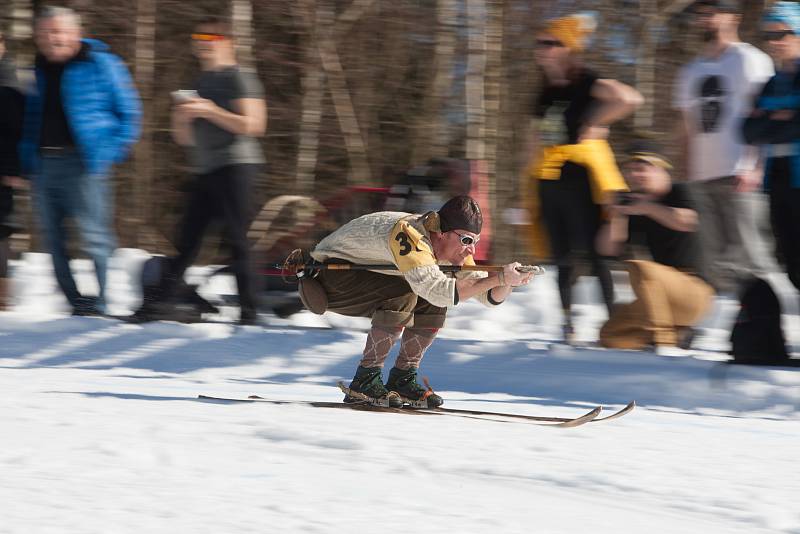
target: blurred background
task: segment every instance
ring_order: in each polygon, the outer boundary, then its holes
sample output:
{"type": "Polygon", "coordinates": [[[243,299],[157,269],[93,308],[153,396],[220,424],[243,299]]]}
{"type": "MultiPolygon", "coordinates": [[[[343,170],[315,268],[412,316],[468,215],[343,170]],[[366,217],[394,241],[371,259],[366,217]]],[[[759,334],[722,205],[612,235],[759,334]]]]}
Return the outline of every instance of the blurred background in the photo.
{"type": "MultiPolygon", "coordinates": [[[[184,206],[183,191],[190,178],[183,150],[178,149],[169,135],[170,91],[189,87],[199,68],[188,44],[193,22],[206,13],[232,14],[240,64],[255,71],[265,88],[269,117],[266,137],[260,139],[268,162],[258,177],[253,204],[254,214],[279,195],[301,195],[334,202],[341,220],[380,207],[384,191],[363,190],[338,199],[348,186],[388,187],[400,180],[408,170],[439,156],[481,161],[485,176],[493,234],[491,259],[532,261],[521,227],[510,225],[502,210],[519,205],[523,174],[528,158],[524,137],[540,75],[533,61],[536,31],[549,19],[589,8],[598,14],[598,28],[586,53],[587,64],[604,75],[635,86],[647,100],[632,117],[612,127],[611,146],[621,147],[634,132],[646,131],[656,136],[670,155],[674,155],[677,114],[670,107],[676,69],[696,54],[699,42],[689,27],[689,0],[595,1],[469,0],[405,0],[399,3],[376,0],[299,0],[288,2],[237,0],[107,0],[60,2],[84,15],[85,35],[106,41],[131,69],[144,106],[144,130],[130,161],[116,168],[116,231],[120,246],[143,248],[153,253],[171,254],[174,230],[184,206]]],[[[16,62],[22,81],[29,77],[35,51],[32,36],[33,13],[45,2],[25,0],[1,0],[0,12],[10,58],[16,62]]],[[[757,23],[768,1],[744,1],[741,38],[758,46],[757,23]]],[[[43,250],[35,230],[14,235],[14,251],[43,250]]],[[[17,214],[29,220],[26,229],[36,228],[25,193],[18,195],[17,214]]],[[[212,261],[219,253],[218,241],[208,238],[200,261],[212,261]]],[[[285,215],[291,226],[307,204],[294,202],[285,215]]],[[[672,176],[681,181],[684,169],[676,169],[672,176]]]]}

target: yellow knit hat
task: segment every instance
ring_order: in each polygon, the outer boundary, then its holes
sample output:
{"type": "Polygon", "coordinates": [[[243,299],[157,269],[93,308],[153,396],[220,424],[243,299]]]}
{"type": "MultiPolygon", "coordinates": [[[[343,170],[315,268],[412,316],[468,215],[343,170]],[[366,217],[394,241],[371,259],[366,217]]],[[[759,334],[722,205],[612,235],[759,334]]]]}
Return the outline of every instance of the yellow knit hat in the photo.
{"type": "Polygon", "coordinates": [[[554,36],[569,49],[580,52],[584,50],[587,39],[596,29],[596,17],[591,13],[580,13],[551,20],[544,29],[543,31],[554,36]]]}

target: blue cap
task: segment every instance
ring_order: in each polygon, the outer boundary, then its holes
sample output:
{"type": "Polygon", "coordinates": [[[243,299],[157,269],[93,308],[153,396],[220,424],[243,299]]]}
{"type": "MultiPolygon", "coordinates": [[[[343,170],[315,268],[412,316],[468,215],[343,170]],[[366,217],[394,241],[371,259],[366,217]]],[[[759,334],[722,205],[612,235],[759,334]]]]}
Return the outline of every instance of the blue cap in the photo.
{"type": "Polygon", "coordinates": [[[784,24],[790,28],[796,34],[800,34],[800,6],[796,2],[784,1],[778,1],[767,10],[763,18],[762,23],[777,23],[784,24]]]}

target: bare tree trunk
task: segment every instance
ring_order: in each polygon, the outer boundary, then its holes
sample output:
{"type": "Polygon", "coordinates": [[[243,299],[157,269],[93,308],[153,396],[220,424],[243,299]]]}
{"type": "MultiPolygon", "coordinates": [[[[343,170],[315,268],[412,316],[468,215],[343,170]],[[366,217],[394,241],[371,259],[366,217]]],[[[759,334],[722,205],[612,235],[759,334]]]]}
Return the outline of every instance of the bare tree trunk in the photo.
{"type": "Polygon", "coordinates": [[[645,99],[644,105],[640,106],[636,112],[634,118],[635,129],[639,131],[649,130],[653,126],[655,109],[654,107],[655,85],[656,44],[651,25],[656,20],[657,12],[657,0],[640,0],[639,7],[639,15],[642,21],[645,21],[643,30],[640,34],[638,60],[636,66],[636,86],[645,99]]]}
{"type": "Polygon", "coordinates": [[[302,0],[295,4],[296,15],[305,29],[306,37],[303,63],[304,67],[302,82],[302,113],[300,126],[298,151],[296,169],[296,187],[298,192],[302,194],[309,194],[313,191],[315,179],[315,171],[317,163],[319,139],[324,89],[324,75],[320,62],[318,48],[319,6],[317,0],[302,0]]]}
{"type": "MultiPolygon", "coordinates": [[[[13,55],[16,66],[32,64],[34,55],[33,47],[23,45],[29,43],[33,33],[33,3],[29,0],[12,0],[6,3],[7,9],[6,13],[10,18],[9,24],[4,26],[8,28],[6,39],[13,42],[13,49],[6,52],[13,55]]],[[[25,231],[15,233],[11,237],[11,247],[13,251],[19,251],[36,250],[39,245],[38,235],[36,231],[37,223],[34,219],[31,195],[29,191],[18,191],[14,193],[15,201],[15,211],[25,219],[25,231]]],[[[17,69],[20,86],[24,86],[32,82],[32,72],[17,69]]]]}
{"type": "Polygon", "coordinates": [[[670,17],[686,8],[694,0],[675,0],[659,11],[657,5],[657,0],[640,0],[640,17],[644,22],[640,34],[638,53],[638,58],[635,69],[636,86],[643,96],[646,102],[636,110],[634,118],[635,128],[640,131],[652,129],[655,122],[656,98],[656,75],[657,63],[656,59],[657,47],[655,30],[666,22],[670,17]]]}
{"type": "Polygon", "coordinates": [[[155,54],[156,0],[137,0],[135,62],[134,78],[139,91],[143,106],[142,129],[142,137],[134,148],[134,178],[132,186],[134,191],[133,224],[141,230],[133,233],[134,245],[154,248],[156,244],[152,229],[152,214],[149,208],[153,205],[152,198],[152,186],[154,178],[153,157],[153,143],[152,136],[154,121],[154,105],[153,89],[155,70],[155,54]]]}
{"type": "Polygon", "coordinates": [[[247,69],[254,69],[253,46],[254,41],[252,25],[253,21],[251,0],[233,0],[231,8],[232,13],[233,31],[235,37],[237,61],[241,65],[247,69]]]}
{"type": "Polygon", "coordinates": [[[754,0],[741,2],[741,23],[739,27],[739,35],[742,41],[750,43],[755,43],[758,39],[758,33],[760,29],[762,17],[764,12],[770,5],[774,3],[773,0],[754,0]]]}
{"type": "Polygon", "coordinates": [[[376,0],[354,0],[348,7],[336,20],[336,24],[333,36],[336,43],[341,42],[342,38],[351,30],[353,25],[370,9],[376,4],[376,0]]]}
{"type": "Polygon", "coordinates": [[[33,53],[33,49],[21,45],[32,38],[33,34],[33,26],[34,6],[31,0],[11,0],[6,2],[7,8],[6,15],[10,20],[4,24],[4,29],[7,29],[6,34],[7,38],[14,42],[14,59],[17,65],[27,65],[32,63],[33,53]]]}
{"type": "Polygon", "coordinates": [[[527,108],[519,109],[520,102],[527,102],[530,98],[522,97],[530,92],[530,81],[524,76],[515,76],[515,67],[524,69],[526,55],[518,53],[523,50],[527,52],[529,48],[518,40],[515,30],[520,31],[518,23],[513,16],[514,0],[504,0],[501,40],[502,49],[500,70],[501,74],[497,133],[496,138],[496,154],[494,160],[494,208],[493,219],[492,256],[493,260],[503,262],[514,260],[521,261],[520,252],[523,235],[518,226],[507,224],[504,211],[508,208],[517,208],[521,202],[520,197],[522,174],[519,169],[518,154],[519,141],[515,135],[516,121],[527,121],[527,108]]]}
{"type": "Polygon", "coordinates": [[[438,0],[437,5],[437,24],[433,66],[433,78],[429,89],[425,94],[421,113],[413,130],[413,141],[412,162],[424,161],[432,157],[444,157],[448,155],[449,144],[448,125],[443,106],[453,81],[453,75],[458,12],[456,0],[438,0]]]}
{"type": "Polygon", "coordinates": [[[466,155],[467,159],[485,159],[485,126],[486,114],[484,89],[486,64],[486,0],[467,0],[468,40],[468,50],[466,80],[466,110],[467,114],[466,155]]]}
{"type": "Polygon", "coordinates": [[[496,189],[495,184],[496,161],[498,145],[501,82],[503,77],[503,42],[502,38],[505,0],[491,0],[487,1],[486,48],[485,87],[484,103],[485,107],[484,133],[485,145],[485,158],[487,162],[487,171],[490,182],[490,194],[493,203],[496,189]]]}
{"type": "Polygon", "coordinates": [[[321,33],[319,52],[323,68],[327,76],[328,86],[347,150],[350,167],[349,181],[356,184],[368,183],[372,178],[366,153],[366,149],[348,87],[346,77],[341,64],[337,48],[336,36],[345,34],[347,30],[367,8],[373,4],[375,0],[356,0],[338,21],[334,21],[332,8],[327,5],[321,9],[319,18],[321,33]]]}

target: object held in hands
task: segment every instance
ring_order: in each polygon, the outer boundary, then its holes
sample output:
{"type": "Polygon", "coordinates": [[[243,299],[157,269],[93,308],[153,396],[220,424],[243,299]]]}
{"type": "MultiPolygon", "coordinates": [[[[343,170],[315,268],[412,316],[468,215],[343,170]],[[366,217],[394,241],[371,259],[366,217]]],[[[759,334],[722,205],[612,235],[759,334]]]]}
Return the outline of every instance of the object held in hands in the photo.
{"type": "Polygon", "coordinates": [[[179,104],[188,102],[193,99],[199,98],[199,95],[196,90],[191,90],[184,89],[180,90],[172,91],[171,95],[174,101],[179,104]]]}
{"type": "MultiPolygon", "coordinates": [[[[288,282],[290,278],[314,277],[321,270],[357,270],[390,271],[398,270],[397,266],[390,264],[384,264],[320,263],[312,261],[307,261],[302,251],[298,249],[292,252],[283,264],[276,264],[270,268],[279,269],[280,275],[288,282]]],[[[504,265],[438,265],[439,269],[444,272],[476,271],[483,272],[503,272],[504,265]]],[[[544,274],[545,269],[537,265],[520,265],[516,271],[538,275],[544,274]]]]}
{"type": "Polygon", "coordinates": [[[525,273],[532,273],[535,275],[541,275],[545,273],[545,268],[541,266],[537,265],[522,265],[517,267],[517,271],[525,273]]]}

